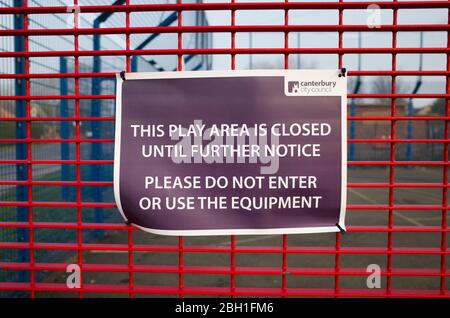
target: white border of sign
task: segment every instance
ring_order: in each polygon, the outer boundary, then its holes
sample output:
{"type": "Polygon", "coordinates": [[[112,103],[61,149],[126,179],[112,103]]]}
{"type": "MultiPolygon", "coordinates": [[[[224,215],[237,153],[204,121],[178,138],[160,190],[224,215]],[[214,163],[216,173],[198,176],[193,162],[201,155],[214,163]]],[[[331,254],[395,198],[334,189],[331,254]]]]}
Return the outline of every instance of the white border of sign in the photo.
{"type": "MultiPolygon", "coordinates": [[[[123,73],[126,80],[130,80],[176,78],[203,78],[226,77],[241,77],[272,76],[284,77],[285,79],[294,79],[305,78],[318,81],[337,80],[337,85],[329,94],[294,95],[297,96],[341,96],[341,122],[342,164],[341,171],[342,175],[341,182],[341,197],[340,218],[337,226],[319,227],[275,228],[267,229],[225,229],[203,230],[165,230],[146,228],[135,224],[131,224],[144,231],[154,234],[176,236],[196,236],[219,235],[248,235],[281,234],[325,233],[345,231],[345,221],[347,194],[347,82],[346,78],[338,78],[342,70],[250,70],[216,71],[193,71],[171,72],[127,73],[123,73]]],[[[126,222],[129,223],[124,213],[120,199],[120,157],[121,135],[122,93],[122,86],[123,80],[120,74],[117,74],[116,89],[116,114],[115,137],[114,162],[114,196],[119,211],[126,222]]]]}

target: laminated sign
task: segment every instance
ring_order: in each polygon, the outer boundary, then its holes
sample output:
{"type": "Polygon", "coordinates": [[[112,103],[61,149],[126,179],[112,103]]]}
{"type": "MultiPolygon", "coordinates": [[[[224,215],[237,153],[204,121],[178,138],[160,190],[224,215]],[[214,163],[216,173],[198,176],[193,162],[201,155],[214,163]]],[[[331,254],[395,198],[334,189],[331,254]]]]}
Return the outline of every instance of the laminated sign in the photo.
{"type": "Polygon", "coordinates": [[[171,235],[273,234],[335,232],[345,230],[346,184],[346,91],[347,81],[345,70],[279,70],[253,71],[220,71],[133,73],[121,73],[117,78],[116,128],[114,170],[114,191],[117,207],[127,222],[151,233],[171,235]]]}

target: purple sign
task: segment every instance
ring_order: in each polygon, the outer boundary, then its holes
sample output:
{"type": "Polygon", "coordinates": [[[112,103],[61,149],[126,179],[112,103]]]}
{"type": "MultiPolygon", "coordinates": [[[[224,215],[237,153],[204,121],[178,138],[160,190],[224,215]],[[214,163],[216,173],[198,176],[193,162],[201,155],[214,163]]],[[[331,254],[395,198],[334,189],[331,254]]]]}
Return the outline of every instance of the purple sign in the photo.
{"type": "Polygon", "coordinates": [[[114,170],[114,190],[117,206],[126,221],[152,233],[168,235],[276,234],[333,232],[345,230],[346,179],[346,78],[338,70],[272,70],[264,71],[184,72],[150,73],[128,73],[117,79],[116,130],[114,170]]]}

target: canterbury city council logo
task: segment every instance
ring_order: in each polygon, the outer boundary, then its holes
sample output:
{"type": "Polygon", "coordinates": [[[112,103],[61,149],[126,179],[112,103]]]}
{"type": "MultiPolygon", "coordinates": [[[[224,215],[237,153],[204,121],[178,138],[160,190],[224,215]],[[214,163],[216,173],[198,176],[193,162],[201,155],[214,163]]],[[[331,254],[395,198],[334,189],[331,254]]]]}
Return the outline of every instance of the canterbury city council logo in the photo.
{"type": "Polygon", "coordinates": [[[300,87],[300,83],[297,81],[288,81],[288,92],[291,93],[298,93],[300,92],[299,87],[300,87]]]}

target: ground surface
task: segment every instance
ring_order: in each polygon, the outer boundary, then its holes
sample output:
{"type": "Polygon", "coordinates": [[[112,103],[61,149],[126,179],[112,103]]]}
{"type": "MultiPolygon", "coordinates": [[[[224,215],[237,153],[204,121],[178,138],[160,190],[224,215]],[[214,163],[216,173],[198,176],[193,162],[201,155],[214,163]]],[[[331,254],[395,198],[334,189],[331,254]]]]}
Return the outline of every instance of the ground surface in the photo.
{"type": "MultiPolygon", "coordinates": [[[[394,190],[395,204],[442,204],[442,189],[427,189],[408,188],[394,190]]],[[[442,183],[442,168],[395,167],[395,182],[414,183],[442,183]]],[[[417,227],[441,225],[442,211],[395,211],[393,219],[394,225],[412,226],[417,227]]],[[[441,247],[441,233],[437,232],[425,233],[408,232],[404,233],[393,233],[393,247],[441,247]]],[[[287,254],[287,266],[293,268],[335,268],[335,254],[287,254]]],[[[441,255],[414,255],[410,254],[400,255],[395,254],[392,258],[392,268],[440,269],[441,255]]],[[[341,238],[341,247],[387,247],[387,233],[363,233],[346,233],[341,238]]],[[[439,290],[440,276],[393,276],[392,281],[392,289],[414,289],[439,290]]],[[[282,263],[282,255],[278,253],[267,254],[247,253],[237,253],[235,266],[280,268],[282,263]]],[[[387,204],[389,194],[387,189],[348,188],[348,204],[387,204]]],[[[334,275],[287,275],[287,288],[334,288],[335,280],[334,275]]],[[[230,266],[230,255],[227,253],[184,253],[184,266],[230,266]]],[[[340,268],[354,268],[365,269],[370,263],[386,267],[387,258],[386,254],[342,254],[340,258],[340,268]]],[[[134,252],[133,263],[137,265],[167,265],[178,266],[178,252],[134,252]]],[[[348,211],[346,225],[388,225],[388,211],[365,211],[348,211]]],[[[334,247],[336,242],[336,234],[288,235],[288,246],[334,247]]],[[[112,251],[85,251],[82,262],[92,264],[128,264],[128,252],[112,251]]],[[[134,273],[134,285],[167,286],[178,286],[178,273],[134,273]]],[[[204,274],[184,274],[184,286],[203,286],[226,287],[230,286],[230,275],[204,274]]],[[[236,275],[236,287],[256,287],[281,288],[281,275],[236,275]]],[[[389,182],[389,170],[380,168],[362,169],[349,169],[348,176],[349,182],[389,182]]],[[[83,282],[97,284],[129,285],[129,273],[93,272],[85,272],[83,282]]],[[[281,246],[282,240],[281,235],[267,235],[265,236],[237,236],[236,241],[237,246],[281,246]]],[[[133,244],[177,245],[179,240],[175,237],[158,236],[135,230],[133,237],[133,244]]],[[[185,237],[184,242],[185,246],[193,245],[228,246],[230,242],[230,236],[219,237],[185,237]]],[[[345,275],[340,277],[340,288],[366,288],[366,276],[345,275]]],[[[103,243],[127,244],[127,233],[123,231],[112,231],[103,239],[103,243]]],[[[51,282],[64,282],[67,274],[62,271],[50,276],[51,282]]],[[[86,294],[86,296],[117,296],[121,294],[86,294]]],[[[40,296],[62,296],[57,293],[39,293],[40,296]]],[[[447,272],[450,265],[450,259],[447,254],[447,272]]],[[[382,287],[386,285],[386,277],[382,277],[382,287]]],[[[447,286],[450,286],[450,280],[447,276],[447,286]]],[[[449,246],[450,239],[446,239],[449,246]]]]}

